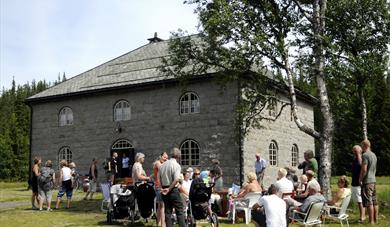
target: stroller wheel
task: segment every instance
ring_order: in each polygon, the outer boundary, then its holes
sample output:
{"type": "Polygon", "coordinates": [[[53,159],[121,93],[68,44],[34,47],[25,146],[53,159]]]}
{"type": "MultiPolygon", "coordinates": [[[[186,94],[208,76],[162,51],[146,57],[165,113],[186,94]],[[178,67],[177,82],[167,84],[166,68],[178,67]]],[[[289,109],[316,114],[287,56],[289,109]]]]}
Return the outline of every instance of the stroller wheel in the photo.
{"type": "Polygon", "coordinates": [[[210,218],[210,221],[211,227],[218,227],[219,225],[218,217],[217,214],[213,212],[210,218]]]}
{"type": "Polygon", "coordinates": [[[113,222],[113,212],[108,210],[107,213],[107,224],[111,225],[113,222]]]}

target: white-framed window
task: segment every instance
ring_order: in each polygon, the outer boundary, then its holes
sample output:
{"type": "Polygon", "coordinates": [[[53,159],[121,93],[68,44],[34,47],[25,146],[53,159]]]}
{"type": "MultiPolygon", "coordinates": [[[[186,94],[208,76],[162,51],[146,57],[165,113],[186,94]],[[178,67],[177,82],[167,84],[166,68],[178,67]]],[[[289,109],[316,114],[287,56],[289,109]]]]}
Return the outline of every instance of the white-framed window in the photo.
{"type": "Polygon", "coordinates": [[[121,100],[117,102],[114,107],[114,121],[123,121],[130,120],[131,116],[131,109],[129,103],[125,100],[121,100]]]}
{"type": "Polygon", "coordinates": [[[294,143],[291,149],[291,165],[293,166],[297,166],[298,164],[299,157],[299,153],[298,146],[295,144],[294,143]]]}
{"type": "Polygon", "coordinates": [[[200,160],[200,148],[198,144],[195,140],[189,139],[183,142],[180,147],[181,153],[181,165],[186,166],[199,166],[200,160]]]}
{"type": "Polygon", "coordinates": [[[199,98],[195,93],[191,92],[186,92],[188,93],[183,94],[180,99],[180,113],[181,115],[186,114],[200,113],[200,105],[199,98]]]}
{"type": "Polygon", "coordinates": [[[68,164],[69,163],[72,162],[72,150],[71,152],[70,147],[63,147],[59,150],[58,157],[58,162],[59,164],[61,160],[66,160],[68,164]]]}
{"type": "Polygon", "coordinates": [[[269,116],[274,117],[278,116],[277,115],[277,110],[278,106],[277,101],[278,100],[272,99],[268,102],[268,106],[267,107],[269,116]]]}
{"type": "Polygon", "coordinates": [[[59,126],[72,125],[73,123],[73,112],[71,108],[69,107],[64,107],[60,110],[59,115],[59,126]]]}
{"type": "Polygon", "coordinates": [[[277,166],[278,152],[278,147],[276,141],[271,141],[270,145],[269,146],[269,162],[271,166],[277,166]]]}
{"type": "Polygon", "coordinates": [[[117,141],[113,144],[112,148],[113,150],[120,149],[126,149],[133,148],[133,147],[129,141],[124,139],[121,139],[117,141]]]}

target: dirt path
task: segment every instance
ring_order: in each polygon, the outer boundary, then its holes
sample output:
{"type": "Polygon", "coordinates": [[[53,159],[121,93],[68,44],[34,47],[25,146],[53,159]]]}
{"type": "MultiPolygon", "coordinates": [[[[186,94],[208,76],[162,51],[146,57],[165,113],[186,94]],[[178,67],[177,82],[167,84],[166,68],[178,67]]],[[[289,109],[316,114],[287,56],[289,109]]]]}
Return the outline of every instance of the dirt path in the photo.
{"type": "Polygon", "coordinates": [[[15,208],[21,206],[27,206],[32,203],[28,201],[10,201],[8,202],[0,202],[0,210],[9,209],[15,208]]]}

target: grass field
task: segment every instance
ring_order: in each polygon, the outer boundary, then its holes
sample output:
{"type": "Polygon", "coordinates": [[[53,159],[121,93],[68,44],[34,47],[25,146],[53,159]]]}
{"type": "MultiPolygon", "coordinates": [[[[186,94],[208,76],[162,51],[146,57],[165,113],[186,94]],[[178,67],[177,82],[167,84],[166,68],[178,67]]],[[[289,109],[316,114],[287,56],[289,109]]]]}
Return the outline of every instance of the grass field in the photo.
{"type": "MultiPolygon", "coordinates": [[[[105,213],[100,211],[100,206],[102,197],[101,193],[97,193],[94,200],[88,201],[82,200],[84,193],[78,191],[74,193],[74,199],[71,209],[62,208],[53,212],[41,211],[35,211],[31,210],[30,200],[31,192],[26,190],[27,186],[25,183],[8,183],[0,182],[0,226],[23,226],[40,227],[53,226],[57,227],[68,226],[107,226],[105,213]],[[15,207],[10,207],[4,206],[4,202],[8,203],[13,202],[20,204],[15,207]]],[[[390,227],[390,177],[378,177],[377,190],[380,203],[380,214],[378,226],[390,227]]],[[[358,214],[357,204],[350,203],[349,219],[351,226],[366,226],[366,224],[357,224],[358,214]]],[[[147,223],[143,220],[138,222],[136,226],[155,226],[154,220],[149,220],[147,223]]],[[[220,222],[222,227],[227,226],[233,226],[227,220],[221,219],[220,222]]],[[[341,224],[327,220],[325,226],[339,226],[341,224]]],[[[238,223],[234,225],[240,227],[246,226],[241,218],[238,223]]],[[[117,222],[115,226],[130,226],[125,222],[117,222]]],[[[337,180],[335,176],[332,180],[333,189],[336,190],[335,184],[337,180]]],[[[53,198],[55,198],[57,191],[53,192],[53,198]]],[[[295,224],[289,226],[299,226],[295,224]]],[[[248,226],[254,226],[252,223],[248,226]]],[[[202,227],[207,225],[198,225],[202,227]]]]}

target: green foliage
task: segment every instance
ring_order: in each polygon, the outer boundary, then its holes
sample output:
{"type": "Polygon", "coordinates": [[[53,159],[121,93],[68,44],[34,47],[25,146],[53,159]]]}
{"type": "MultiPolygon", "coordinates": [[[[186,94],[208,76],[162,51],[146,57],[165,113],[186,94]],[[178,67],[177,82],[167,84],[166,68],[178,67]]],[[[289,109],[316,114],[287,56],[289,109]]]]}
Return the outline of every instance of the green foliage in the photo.
{"type": "Polygon", "coordinates": [[[28,178],[29,156],[30,110],[24,102],[25,99],[30,96],[44,90],[51,85],[42,80],[37,83],[34,80],[31,85],[28,83],[22,86],[16,86],[13,80],[11,89],[7,90],[4,88],[0,96],[0,116],[2,120],[0,122],[0,179],[15,180],[23,180],[28,178]]]}

